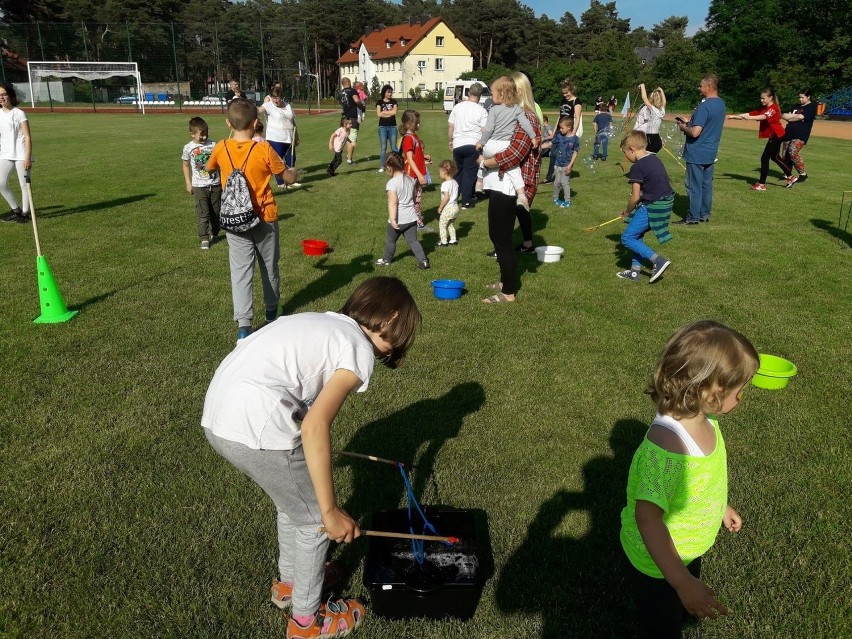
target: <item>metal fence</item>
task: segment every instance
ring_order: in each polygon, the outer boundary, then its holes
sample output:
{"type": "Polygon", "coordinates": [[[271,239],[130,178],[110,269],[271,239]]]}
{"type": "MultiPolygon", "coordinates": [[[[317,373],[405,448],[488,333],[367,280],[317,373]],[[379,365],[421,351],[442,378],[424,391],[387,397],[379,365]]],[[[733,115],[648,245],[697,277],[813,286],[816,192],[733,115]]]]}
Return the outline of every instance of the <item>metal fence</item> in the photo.
{"type": "MultiPolygon", "coordinates": [[[[179,107],[183,102],[224,94],[229,80],[236,79],[244,91],[262,94],[275,82],[281,82],[287,95],[294,100],[316,98],[318,77],[299,73],[308,67],[307,31],[304,23],[277,26],[267,24],[117,23],[103,24],[82,22],[13,24],[0,27],[0,43],[3,49],[0,59],[0,81],[17,83],[28,82],[26,61],[50,61],[137,62],[145,92],[160,96],[165,95],[179,107]]],[[[59,101],[95,104],[131,100],[136,87],[128,77],[91,81],[74,80],[65,82],[67,91],[56,92],[59,101]]]]}

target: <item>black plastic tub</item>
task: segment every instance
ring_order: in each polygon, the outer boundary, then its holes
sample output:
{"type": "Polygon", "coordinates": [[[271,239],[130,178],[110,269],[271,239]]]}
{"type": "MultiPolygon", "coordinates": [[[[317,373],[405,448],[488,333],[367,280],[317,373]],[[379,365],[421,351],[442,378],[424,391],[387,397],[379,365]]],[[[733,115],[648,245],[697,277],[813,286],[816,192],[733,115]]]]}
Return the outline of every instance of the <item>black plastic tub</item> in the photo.
{"type": "MultiPolygon", "coordinates": [[[[485,578],[477,548],[475,517],[472,511],[442,507],[424,507],[424,512],[440,536],[459,537],[459,542],[451,546],[438,542],[424,541],[425,562],[421,565],[415,561],[410,540],[375,537],[368,537],[364,576],[364,584],[370,594],[371,602],[370,611],[380,616],[395,619],[422,617],[436,619],[448,617],[467,620],[473,616],[481,596],[485,578]]],[[[408,510],[389,510],[373,513],[370,529],[377,530],[409,533],[408,510]]],[[[416,514],[415,532],[421,533],[422,523],[416,514]]]]}

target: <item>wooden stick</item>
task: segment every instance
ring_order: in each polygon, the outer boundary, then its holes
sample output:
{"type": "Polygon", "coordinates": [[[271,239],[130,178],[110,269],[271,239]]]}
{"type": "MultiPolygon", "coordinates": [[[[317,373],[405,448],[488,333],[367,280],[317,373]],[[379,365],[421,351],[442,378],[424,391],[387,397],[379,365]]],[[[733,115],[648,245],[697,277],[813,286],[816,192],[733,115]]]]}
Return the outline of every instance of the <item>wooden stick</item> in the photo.
{"type": "Polygon", "coordinates": [[[361,459],[363,459],[395,466],[406,466],[403,463],[378,457],[372,455],[368,455],[346,451],[342,451],[334,450],[333,453],[338,455],[361,459]]]}
{"type": "Polygon", "coordinates": [[[620,215],[619,216],[595,226],[583,229],[587,232],[595,231],[601,227],[612,223],[622,219],[620,215]]]}
{"type": "Polygon", "coordinates": [[[31,186],[30,170],[25,171],[25,186],[29,200],[30,208],[30,212],[32,224],[38,258],[42,256],[38,231],[35,207],[33,201],[31,186]]]}
{"type": "MultiPolygon", "coordinates": [[[[361,533],[366,536],[370,536],[390,538],[409,539],[445,542],[451,544],[457,544],[461,540],[457,537],[451,536],[421,535],[421,534],[402,533],[386,531],[365,530],[361,530],[361,533]]],[[[320,527],[319,532],[326,532],[325,527],[320,527]]]]}

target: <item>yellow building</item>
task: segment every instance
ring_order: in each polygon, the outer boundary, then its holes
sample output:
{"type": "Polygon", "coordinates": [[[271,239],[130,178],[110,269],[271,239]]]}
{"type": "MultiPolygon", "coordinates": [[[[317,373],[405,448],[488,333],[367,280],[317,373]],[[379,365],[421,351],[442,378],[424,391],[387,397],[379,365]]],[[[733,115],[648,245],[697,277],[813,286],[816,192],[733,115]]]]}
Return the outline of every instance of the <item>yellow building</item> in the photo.
{"type": "Polygon", "coordinates": [[[472,53],[442,17],[424,18],[418,20],[413,18],[404,24],[388,26],[366,27],[364,36],[352,43],[347,51],[337,60],[341,77],[362,81],[368,92],[374,77],[378,78],[380,86],[389,85],[394,88],[394,98],[408,97],[412,88],[417,93],[435,90],[442,91],[445,86],[473,68],[472,53]]]}

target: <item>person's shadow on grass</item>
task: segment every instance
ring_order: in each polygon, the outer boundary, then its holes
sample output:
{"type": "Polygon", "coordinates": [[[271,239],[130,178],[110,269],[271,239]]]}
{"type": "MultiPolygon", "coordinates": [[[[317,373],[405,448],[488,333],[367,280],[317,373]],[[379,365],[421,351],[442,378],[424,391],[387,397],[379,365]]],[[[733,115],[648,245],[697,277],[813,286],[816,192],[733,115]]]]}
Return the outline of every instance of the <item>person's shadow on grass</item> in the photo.
{"type": "Polygon", "coordinates": [[[605,237],[614,244],[613,249],[613,253],[616,258],[616,267],[623,269],[628,269],[632,267],[633,252],[627,249],[621,241],[621,234],[611,233],[605,237]]]}
{"type": "Polygon", "coordinates": [[[632,637],[631,596],[623,554],[619,539],[620,513],[626,502],[627,476],[632,457],[647,429],[647,424],[631,419],[617,421],[609,437],[613,455],[593,458],[583,468],[585,489],[581,492],[558,491],[542,504],[523,541],[501,569],[495,589],[496,604],[500,612],[542,616],[542,639],[562,637],[632,637]],[[588,533],[578,539],[559,534],[560,523],[573,512],[587,513],[589,521],[588,533]]]}
{"type": "Polygon", "coordinates": [[[328,264],[328,257],[322,257],[316,263],[314,268],[323,272],[321,276],[297,291],[291,298],[282,304],[282,316],[303,310],[316,300],[324,297],[350,284],[360,274],[372,271],[372,257],[366,253],[353,258],[348,264],[328,264]]]}
{"type": "MultiPolygon", "coordinates": [[[[453,388],[440,397],[418,401],[399,411],[361,427],[347,444],[344,450],[402,462],[411,474],[412,491],[418,500],[422,499],[428,482],[432,475],[437,456],[446,441],[458,435],[466,416],[479,411],[485,401],[485,389],[477,382],[465,382],[453,388]]],[[[336,455],[335,466],[350,466],[352,473],[352,495],[342,507],[364,527],[373,511],[400,508],[405,491],[399,468],[390,465],[336,455]]],[[[347,574],[351,573],[364,552],[364,545],[356,543],[343,546],[335,559],[341,563],[347,574]]],[[[441,503],[436,484],[434,505],[441,503]]]]}

